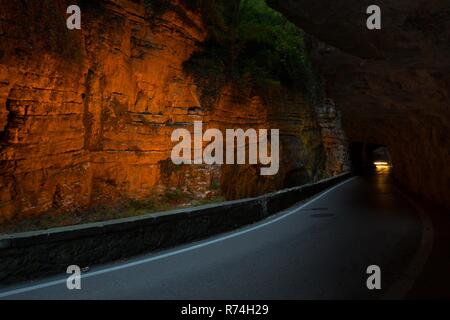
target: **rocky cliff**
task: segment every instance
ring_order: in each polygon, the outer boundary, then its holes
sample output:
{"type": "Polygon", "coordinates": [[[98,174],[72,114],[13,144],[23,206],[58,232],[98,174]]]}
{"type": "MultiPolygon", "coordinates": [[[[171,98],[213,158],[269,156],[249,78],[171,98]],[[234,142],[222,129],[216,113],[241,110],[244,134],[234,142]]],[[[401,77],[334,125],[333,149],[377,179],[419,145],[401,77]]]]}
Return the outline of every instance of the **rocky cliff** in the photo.
{"type": "Polygon", "coordinates": [[[327,93],[335,100],[337,108],[342,111],[344,127],[351,141],[388,145],[394,165],[394,173],[398,180],[412,191],[437,203],[450,207],[450,172],[448,164],[450,157],[450,142],[449,138],[450,118],[450,2],[445,0],[428,1],[414,0],[381,0],[376,2],[382,13],[382,29],[373,31],[366,28],[366,9],[374,1],[348,0],[313,0],[268,0],[269,4],[281,12],[300,27],[324,42],[317,46],[316,61],[327,81],[327,93]]]}
{"type": "Polygon", "coordinates": [[[58,213],[89,209],[101,204],[112,204],[125,199],[141,199],[175,189],[200,199],[219,190],[230,199],[259,194],[287,186],[304,183],[341,172],[347,168],[347,155],[344,135],[340,125],[340,117],[331,101],[314,106],[300,93],[280,87],[262,97],[254,92],[243,93],[231,83],[225,85],[208,100],[201,99],[205,90],[184,69],[183,64],[198,48],[207,35],[200,15],[174,0],[168,9],[157,12],[147,9],[143,1],[112,0],[108,1],[76,1],[82,7],[82,30],[68,31],[65,25],[66,7],[75,1],[57,0],[23,2],[0,0],[0,36],[2,43],[0,50],[0,221],[39,215],[46,212],[58,213]],[[177,128],[192,128],[193,122],[199,120],[209,127],[222,128],[279,128],[281,132],[281,169],[278,175],[262,179],[256,166],[174,166],[170,159],[172,131],[177,128]]]}

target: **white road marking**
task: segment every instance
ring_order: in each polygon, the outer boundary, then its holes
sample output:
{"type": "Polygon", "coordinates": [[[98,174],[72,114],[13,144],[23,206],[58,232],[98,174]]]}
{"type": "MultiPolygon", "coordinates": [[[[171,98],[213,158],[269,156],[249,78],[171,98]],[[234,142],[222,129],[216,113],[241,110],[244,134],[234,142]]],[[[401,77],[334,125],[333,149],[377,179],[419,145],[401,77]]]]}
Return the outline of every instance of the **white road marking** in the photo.
{"type": "MultiPolygon", "coordinates": [[[[284,219],[298,212],[307,206],[322,198],[329,193],[349,182],[357,178],[358,177],[352,177],[327,190],[300,206],[295,208],[295,209],[277,217],[269,220],[244,229],[215,239],[207,241],[185,248],[150,257],[128,263],[126,263],[112,267],[103,268],[103,269],[82,275],[81,278],[83,279],[132,267],[158,260],[166,258],[186,252],[192,251],[200,248],[245,234],[272,224],[284,219]]],[[[35,285],[7,291],[0,293],[0,298],[3,298],[19,294],[37,290],[66,283],[66,278],[56,280],[35,285]]]]}

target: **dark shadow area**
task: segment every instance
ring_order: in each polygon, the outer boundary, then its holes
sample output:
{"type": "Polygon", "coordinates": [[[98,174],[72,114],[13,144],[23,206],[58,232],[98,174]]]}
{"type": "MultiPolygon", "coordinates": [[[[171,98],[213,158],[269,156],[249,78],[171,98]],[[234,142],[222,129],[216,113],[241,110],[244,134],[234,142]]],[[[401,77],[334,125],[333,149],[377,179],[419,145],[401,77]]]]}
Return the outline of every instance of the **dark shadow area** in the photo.
{"type": "Polygon", "coordinates": [[[412,289],[408,294],[407,299],[450,299],[450,273],[447,271],[450,270],[450,235],[448,231],[450,228],[450,219],[448,210],[420,197],[410,192],[409,196],[415,200],[425,212],[431,220],[433,227],[433,245],[432,250],[421,274],[416,280],[412,289]]]}
{"type": "MultiPolygon", "coordinates": [[[[433,227],[433,242],[432,249],[424,267],[407,296],[410,299],[448,299],[450,296],[450,275],[448,271],[450,267],[450,236],[448,232],[450,228],[450,219],[448,214],[448,210],[433,203],[425,198],[422,194],[412,192],[398,180],[394,175],[395,165],[392,161],[388,148],[386,146],[364,142],[353,142],[351,145],[351,151],[352,167],[355,173],[365,177],[366,181],[371,181],[370,185],[375,187],[374,192],[379,195],[383,195],[381,203],[379,199],[371,203],[371,207],[382,206],[389,202],[392,194],[391,186],[395,184],[398,189],[413,202],[418,206],[416,207],[411,207],[411,211],[422,210],[424,215],[428,216],[433,227]]],[[[369,203],[371,200],[367,198],[364,203],[369,203]]]]}
{"type": "Polygon", "coordinates": [[[353,142],[351,145],[350,150],[352,162],[352,168],[355,173],[359,175],[364,175],[376,173],[381,172],[390,172],[393,166],[390,154],[388,149],[386,146],[382,145],[364,142],[353,142]]]}

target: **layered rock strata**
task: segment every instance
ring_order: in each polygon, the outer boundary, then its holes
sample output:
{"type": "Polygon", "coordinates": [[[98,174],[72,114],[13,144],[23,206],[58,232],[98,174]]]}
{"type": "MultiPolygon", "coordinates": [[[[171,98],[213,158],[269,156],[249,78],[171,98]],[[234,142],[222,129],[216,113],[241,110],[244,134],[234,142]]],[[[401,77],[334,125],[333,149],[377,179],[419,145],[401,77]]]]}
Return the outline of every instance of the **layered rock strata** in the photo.
{"type": "Polygon", "coordinates": [[[82,11],[82,31],[67,31],[65,24],[65,11],[70,2],[64,0],[23,2],[0,0],[0,37],[3,44],[0,50],[0,222],[51,212],[57,213],[88,209],[103,204],[111,205],[122,199],[142,199],[176,189],[198,198],[206,197],[218,187],[230,199],[254,195],[291,185],[307,182],[346,170],[345,138],[339,126],[339,118],[332,105],[323,106],[318,113],[301,94],[290,92],[282,88],[264,98],[254,94],[243,95],[230,84],[224,85],[211,102],[205,105],[200,98],[204,88],[199,88],[195,79],[184,71],[183,64],[207,37],[201,17],[174,0],[171,9],[158,13],[150,12],[141,1],[112,0],[108,1],[79,1],[82,11]],[[281,132],[281,169],[278,175],[263,179],[255,166],[174,166],[170,159],[172,147],[171,134],[175,128],[191,128],[194,121],[203,121],[205,128],[279,128],[281,132]]]}

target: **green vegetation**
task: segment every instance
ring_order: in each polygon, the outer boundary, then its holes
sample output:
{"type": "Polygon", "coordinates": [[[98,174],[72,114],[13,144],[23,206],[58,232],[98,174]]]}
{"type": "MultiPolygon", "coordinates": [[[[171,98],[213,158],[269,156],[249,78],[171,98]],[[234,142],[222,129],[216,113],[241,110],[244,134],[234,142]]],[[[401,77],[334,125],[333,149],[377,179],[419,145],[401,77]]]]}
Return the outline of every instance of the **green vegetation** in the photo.
{"type": "Polygon", "coordinates": [[[203,78],[214,79],[223,83],[228,79],[232,78],[233,82],[241,85],[252,85],[264,89],[268,86],[281,85],[285,87],[292,87],[300,90],[312,99],[318,99],[321,89],[320,81],[313,71],[309,58],[307,48],[308,38],[304,32],[291,23],[283,16],[266,5],[265,0],[191,0],[189,5],[193,8],[202,12],[202,16],[207,27],[209,36],[205,42],[201,51],[195,53],[185,65],[186,70],[203,78]]]}

